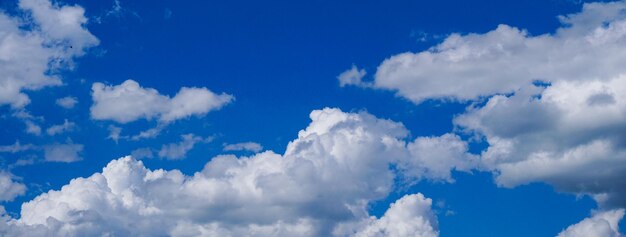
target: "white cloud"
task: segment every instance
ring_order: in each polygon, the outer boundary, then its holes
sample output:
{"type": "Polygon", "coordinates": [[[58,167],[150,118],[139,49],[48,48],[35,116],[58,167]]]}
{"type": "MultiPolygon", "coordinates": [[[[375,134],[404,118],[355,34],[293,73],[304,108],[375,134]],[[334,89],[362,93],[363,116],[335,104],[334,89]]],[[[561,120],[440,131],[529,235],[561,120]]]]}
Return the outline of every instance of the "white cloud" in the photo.
{"type": "Polygon", "coordinates": [[[567,229],[561,232],[557,237],[619,237],[624,235],[619,233],[619,227],[618,222],[623,218],[624,214],[624,209],[617,209],[613,210],[595,213],[592,217],[584,219],[584,220],[567,228],[567,229]]]}
{"type": "MultiPolygon", "coordinates": [[[[407,195],[393,203],[390,207],[380,219],[373,217],[364,222],[365,226],[360,226],[356,229],[356,233],[350,234],[350,236],[359,237],[435,237],[440,236],[437,228],[437,219],[431,209],[432,200],[424,197],[420,192],[419,194],[407,195]]],[[[347,236],[346,233],[334,233],[338,236],[347,236]]]]}
{"type": "Polygon", "coordinates": [[[69,131],[73,130],[75,128],[76,124],[65,119],[63,124],[56,125],[50,126],[50,127],[46,129],[46,133],[51,136],[52,136],[63,133],[69,131]]]}
{"type": "Polygon", "coordinates": [[[219,109],[234,100],[233,96],[224,93],[220,94],[216,94],[205,88],[193,88],[183,87],[172,99],[168,96],[159,94],[157,90],[150,88],[143,88],[136,82],[132,80],[127,80],[119,85],[111,86],[100,83],[94,83],[92,87],[92,98],[94,102],[91,108],[91,118],[99,120],[112,120],[121,123],[126,123],[141,119],[156,119],[162,123],[167,123],[192,116],[202,116],[211,111],[219,109]]]}
{"type": "Polygon", "coordinates": [[[24,194],[26,190],[26,186],[18,182],[13,179],[13,175],[4,171],[0,171],[0,201],[11,201],[16,197],[24,194]]]}
{"type": "Polygon", "coordinates": [[[62,85],[61,80],[55,72],[62,68],[71,68],[73,58],[84,54],[84,50],[98,44],[98,39],[91,34],[83,25],[88,21],[85,17],[83,8],[76,6],[62,6],[52,5],[48,0],[20,0],[18,5],[21,11],[29,13],[30,18],[26,19],[10,16],[5,13],[0,13],[0,59],[2,63],[0,67],[0,106],[9,104],[14,108],[21,108],[28,104],[30,100],[23,90],[37,90],[47,86],[62,85]]]}
{"type": "Polygon", "coordinates": [[[345,71],[340,74],[337,78],[339,81],[341,87],[343,87],[349,85],[357,86],[362,87],[366,87],[371,86],[370,84],[362,81],[363,77],[366,75],[366,71],[363,69],[359,69],[354,65],[352,65],[352,68],[345,71]]]}
{"type": "Polygon", "coordinates": [[[56,104],[66,109],[70,109],[74,107],[78,102],[78,100],[74,97],[69,96],[61,98],[60,98],[56,100],[56,104]]]}
{"type": "MultiPolygon", "coordinates": [[[[160,158],[165,158],[171,160],[184,159],[188,151],[190,151],[194,147],[196,143],[201,142],[208,142],[212,140],[212,138],[203,138],[199,136],[192,134],[186,134],[181,136],[182,140],[178,143],[164,144],[158,153],[160,158]]],[[[147,153],[143,154],[147,156],[147,153]]]]}
{"type": "Polygon", "coordinates": [[[68,163],[82,160],[80,154],[82,151],[84,146],[81,144],[74,144],[70,142],[66,144],[60,144],[58,143],[44,146],[44,157],[46,161],[53,162],[64,162],[68,163]]]}
{"type": "MultiPolygon", "coordinates": [[[[582,12],[560,17],[562,24],[554,33],[534,36],[528,32],[502,24],[492,31],[462,35],[453,33],[441,43],[424,52],[399,54],[386,59],[377,69],[373,87],[392,90],[417,104],[427,99],[468,100],[475,102],[465,112],[454,119],[455,127],[475,137],[482,138],[490,145],[481,155],[481,168],[494,172],[495,181],[501,186],[510,187],[535,182],[545,182],[552,185],[559,191],[591,195],[604,208],[626,207],[626,132],[626,61],[626,1],[584,4],[582,12]]],[[[448,170],[442,169],[442,175],[448,170]]]]}
{"type": "Polygon", "coordinates": [[[482,34],[452,34],[441,43],[425,51],[414,53],[408,52],[392,56],[379,64],[372,87],[396,91],[398,95],[417,103],[430,99],[459,100],[471,100],[496,94],[513,92],[537,79],[549,82],[564,81],[575,81],[593,79],[609,79],[624,73],[623,66],[626,62],[626,24],[624,10],[626,1],[607,3],[593,3],[585,4],[581,13],[559,17],[564,26],[558,29],[556,33],[534,36],[526,31],[505,25],[498,26],[495,30],[482,34]]]}
{"type": "MultiPolygon", "coordinates": [[[[401,176],[408,182],[423,178],[441,179],[441,175],[429,176],[440,172],[410,173],[404,175],[402,170],[392,169],[393,164],[403,164],[409,171],[415,155],[439,159],[434,153],[442,150],[436,146],[419,146],[409,149],[405,139],[408,133],[402,124],[377,118],[366,113],[345,113],[336,109],[314,110],[310,116],[312,121],[308,127],[298,133],[298,138],[289,143],[284,155],[268,151],[248,157],[218,156],[211,159],[200,172],[187,176],[176,170],[148,170],[141,162],[128,157],[111,161],[102,171],[87,178],[74,179],[59,191],[49,191],[24,204],[18,220],[9,218],[0,229],[0,233],[10,236],[28,232],[30,236],[45,235],[119,235],[226,236],[330,236],[334,233],[373,233],[381,231],[402,235],[420,233],[430,236],[437,236],[437,223],[430,210],[431,200],[419,195],[410,195],[398,201],[379,220],[367,213],[369,202],[383,199],[396,187],[394,180],[401,176]],[[431,152],[413,150],[436,148],[431,152]]],[[[461,159],[468,158],[463,154],[453,154],[461,159]]],[[[423,170],[429,167],[420,167],[416,170],[423,170]]],[[[453,139],[448,135],[443,140],[453,139]]]]}
{"type": "Polygon", "coordinates": [[[263,146],[258,143],[252,142],[242,142],[244,143],[226,144],[225,143],[223,150],[226,151],[248,151],[257,153],[263,150],[263,146]]]}

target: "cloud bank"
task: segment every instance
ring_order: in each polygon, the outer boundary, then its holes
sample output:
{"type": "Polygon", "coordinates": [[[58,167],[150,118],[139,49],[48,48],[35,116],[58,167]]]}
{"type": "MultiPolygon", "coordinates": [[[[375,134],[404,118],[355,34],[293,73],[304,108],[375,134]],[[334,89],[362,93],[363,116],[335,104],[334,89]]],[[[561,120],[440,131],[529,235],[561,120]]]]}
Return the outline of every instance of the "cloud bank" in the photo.
{"type": "Polygon", "coordinates": [[[298,133],[298,138],[290,142],[283,155],[268,151],[248,157],[237,157],[230,155],[214,157],[197,173],[187,176],[176,170],[150,170],[144,167],[141,161],[126,157],[111,161],[102,171],[86,178],[75,179],[58,191],[51,191],[23,204],[20,220],[5,216],[0,231],[5,237],[28,233],[32,236],[51,234],[56,235],[157,235],[166,234],[174,236],[334,236],[438,236],[437,222],[431,210],[432,201],[420,194],[408,195],[395,202],[381,218],[368,216],[368,203],[385,198],[398,184],[393,181],[399,179],[409,183],[422,179],[449,180],[450,170],[469,170],[475,157],[466,154],[465,144],[453,135],[417,139],[409,142],[404,141],[408,132],[402,124],[378,118],[366,113],[348,113],[329,108],[311,112],[311,122],[308,127],[298,133]],[[437,160],[443,148],[451,157],[435,162],[420,162],[429,159],[437,160]],[[447,144],[453,148],[444,149],[447,144]]]}

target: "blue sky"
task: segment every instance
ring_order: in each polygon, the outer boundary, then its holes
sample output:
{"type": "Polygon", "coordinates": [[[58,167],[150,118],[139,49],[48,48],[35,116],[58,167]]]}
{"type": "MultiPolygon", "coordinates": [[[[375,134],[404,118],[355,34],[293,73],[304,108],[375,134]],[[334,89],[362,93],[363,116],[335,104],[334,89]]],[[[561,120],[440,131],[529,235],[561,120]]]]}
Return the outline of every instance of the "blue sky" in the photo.
{"type": "Polygon", "coordinates": [[[601,235],[618,236],[625,205],[624,191],[626,163],[623,133],[626,113],[623,68],[626,52],[626,2],[592,3],[566,0],[534,1],[273,1],[207,1],[195,3],[168,1],[72,1],[23,0],[0,2],[0,61],[0,114],[0,188],[5,224],[0,224],[0,233],[11,236],[26,232],[65,235],[141,235],[224,235],[330,235],[395,236],[592,236],[576,227],[601,235]],[[85,177],[97,184],[102,169],[141,170],[180,170],[188,184],[163,186],[143,183],[122,175],[108,177],[101,191],[111,196],[107,201],[91,199],[95,188],[71,179],[85,177]],[[283,176],[258,175],[254,180],[259,191],[284,195],[276,199],[245,194],[244,175],[271,172],[258,167],[272,167],[297,185],[282,183],[283,176]],[[131,230],[116,221],[137,215],[169,223],[152,233],[140,228],[131,230]],[[180,192],[191,204],[169,206],[158,190],[167,189],[174,193],[188,186],[197,188],[180,192]],[[346,171],[332,166],[316,166],[317,173],[308,173],[298,160],[318,162],[329,159],[346,165],[346,171]],[[201,176],[210,181],[229,180],[232,190],[203,186],[201,176]],[[129,184],[131,196],[114,190],[116,182],[129,184]],[[271,226],[271,232],[251,232],[250,225],[271,226]],[[158,133],[145,139],[132,137],[152,129],[158,133]],[[233,164],[240,160],[252,160],[245,169],[233,164]],[[76,212],[92,213],[95,219],[82,219],[76,212]],[[322,201],[307,201],[311,195],[325,196],[322,201]],[[218,169],[236,170],[220,178],[218,169]],[[415,212],[401,214],[391,204],[415,212]],[[134,153],[134,159],[108,163],[134,153]],[[274,154],[287,163],[271,163],[274,154]],[[56,225],[43,221],[50,217],[62,224],[56,225]],[[200,210],[200,214],[187,213],[187,208],[200,210]],[[25,44],[12,43],[11,34],[25,44]],[[347,210],[325,211],[336,206],[347,210]],[[216,155],[228,161],[214,162],[216,155]]]}

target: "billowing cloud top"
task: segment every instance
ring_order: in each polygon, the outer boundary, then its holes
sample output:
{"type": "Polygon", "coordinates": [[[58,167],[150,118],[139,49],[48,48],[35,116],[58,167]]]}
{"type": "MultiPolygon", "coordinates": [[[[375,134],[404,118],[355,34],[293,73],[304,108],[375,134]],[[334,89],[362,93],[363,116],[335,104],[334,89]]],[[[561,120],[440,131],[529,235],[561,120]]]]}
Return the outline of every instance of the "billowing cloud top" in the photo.
{"type": "Polygon", "coordinates": [[[450,169],[469,170],[475,157],[466,154],[466,145],[457,137],[448,134],[441,137],[420,138],[408,143],[404,141],[407,131],[402,124],[377,118],[367,113],[345,113],[337,109],[324,109],[311,112],[312,123],[298,134],[298,138],[290,142],[284,155],[268,151],[250,157],[220,156],[211,159],[202,171],[186,177],[180,171],[150,170],[144,167],[141,161],[126,157],[111,161],[102,171],[87,178],[77,178],[58,191],[50,191],[23,205],[20,219],[9,219],[6,225],[0,228],[0,233],[10,236],[28,232],[32,236],[49,234],[58,235],[159,235],[165,233],[175,236],[347,236],[438,236],[437,221],[430,209],[431,201],[420,194],[407,196],[397,201],[381,219],[369,216],[367,209],[368,202],[385,198],[395,187],[394,181],[401,177],[407,182],[423,179],[451,180],[450,169]],[[421,162],[428,160],[436,160],[443,155],[447,158],[433,162],[421,162]],[[393,163],[400,171],[389,169],[393,163]]]}

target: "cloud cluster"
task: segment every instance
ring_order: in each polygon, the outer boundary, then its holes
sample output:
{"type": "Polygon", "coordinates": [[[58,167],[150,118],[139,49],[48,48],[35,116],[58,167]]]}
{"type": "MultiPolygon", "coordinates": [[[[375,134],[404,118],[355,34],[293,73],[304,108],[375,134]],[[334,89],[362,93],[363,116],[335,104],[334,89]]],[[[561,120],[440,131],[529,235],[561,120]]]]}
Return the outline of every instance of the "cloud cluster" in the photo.
{"type": "Polygon", "coordinates": [[[83,26],[87,23],[87,19],[84,15],[84,9],[78,6],[59,6],[51,4],[48,0],[20,0],[18,5],[20,10],[28,14],[26,19],[11,16],[0,12],[0,105],[10,105],[14,108],[22,108],[30,102],[29,97],[22,91],[27,90],[37,90],[46,86],[61,85],[61,80],[55,72],[63,68],[71,68],[73,58],[83,55],[86,49],[95,46],[100,42],[83,26]]]}
{"type": "Polygon", "coordinates": [[[90,109],[92,118],[99,120],[111,120],[121,123],[126,123],[141,119],[155,119],[162,123],[167,123],[192,116],[202,116],[211,111],[219,109],[234,100],[233,96],[225,93],[219,94],[214,93],[206,88],[184,87],[173,97],[160,94],[157,90],[150,88],[143,88],[135,81],[131,80],[127,80],[119,85],[106,85],[102,83],[94,83],[92,86],[92,94],[93,104],[90,109]]]}
{"type": "MultiPolygon", "coordinates": [[[[290,142],[283,155],[268,151],[248,157],[220,156],[212,158],[200,172],[187,176],[176,170],[150,170],[144,167],[141,161],[126,157],[111,161],[102,171],[87,178],[77,178],[58,191],[49,191],[22,205],[21,219],[5,218],[6,222],[0,224],[0,233],[8,237],[28,232],[32,236],[49,234],[58,235],[151,235],[194,236],[324,236],[339,235],[374,236],[386,235],[405,236],[437,236],[437,222],[430,209],[432,201],[419,194],[406,196],[398,201],[379,219],[369,216],[367,209],[369,202],[386,197],[395,187],[394,180],[400,179],[409,182],[421,179],[447,180],[448,176],[439,163],[431,173],[429,164],[414,160],[440,159],[437,153],[447,144],[458,146],[455,136],[449,135],[420,139],[409,142],[404,141],[408,132],[402,124],[377,118],[367,113],[345,113],[337,109],[324,109],[311,112],[311,125],[298,133],[298,138],[290,142]],[[392,170],[391,166],[404,167],[392,170]]],[[[464,169],[473,157],[458,148],[447,149],[456,159],[440,160],[449,169],[464,169]]]]}
{"type": "MultiPolygon", "coordinates": [[[[524,30],[502,24],[494,30],[481,34],[452,34],[441,43],[423,52],[398,54],[387,59],[378,67],[373,83],[366,86],[396,91],[398,95],[417,103],[430,99],[475,102],[453,120],[459,130],[484,139],[490,145],[481,155],[482,168],[494,172],[496,181],[501,186],[510,187],[533,182],[547,182],[561,191],[592,195],[603,208],[626,207],[626,143],[626,70],[623,66],[626,62],[626,1],[584,4],[581,12],[559,17],[562,24],[554,33],[534,36],[524,30]]],[[[363,87],[365,82],[358,78],[346,83],[363,87]]]]}

